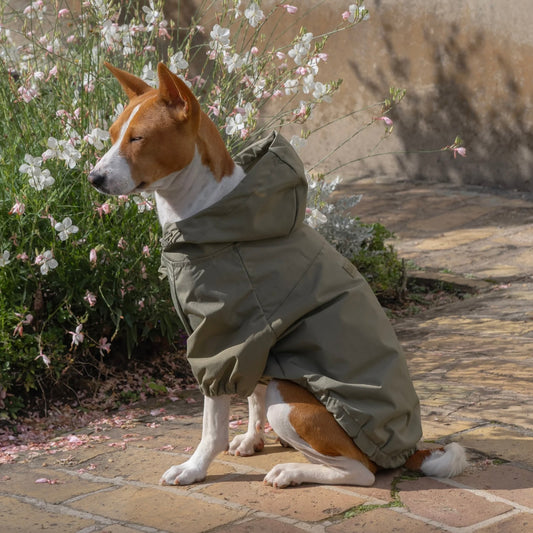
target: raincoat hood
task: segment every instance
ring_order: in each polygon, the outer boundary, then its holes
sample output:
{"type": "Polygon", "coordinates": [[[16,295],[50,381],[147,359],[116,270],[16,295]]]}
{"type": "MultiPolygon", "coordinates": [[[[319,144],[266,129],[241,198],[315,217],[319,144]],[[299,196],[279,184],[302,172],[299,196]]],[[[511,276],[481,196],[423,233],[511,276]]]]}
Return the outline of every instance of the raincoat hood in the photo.
{"type": "Polygon", "coordinates": [[[286,236],[298,225],[304,222],[307,192],[307,182],[302,162],[290,144],[274,131],[270,136],[255,143],[235,157],[235,161],[244,169],[246,176],[239,185],[219,202],[207,208],[194,216],[179,222],[167,224],[164,229],[163,248],[170,243],[212,243],[250,241],[286,236]],[[209,230],[205,231],[207,222],[209,230]]]}

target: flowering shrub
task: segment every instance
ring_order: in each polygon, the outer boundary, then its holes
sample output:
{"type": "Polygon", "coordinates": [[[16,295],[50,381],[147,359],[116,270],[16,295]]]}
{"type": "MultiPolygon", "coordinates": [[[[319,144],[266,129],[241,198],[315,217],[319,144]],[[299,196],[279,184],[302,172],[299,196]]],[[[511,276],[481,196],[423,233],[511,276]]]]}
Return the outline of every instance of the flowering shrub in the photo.
{"type": "MultiPolygon", "coordinates": [[[[39,392],[45,400],[54,386],[75,386],[78,376],[95,374],[110,350],[131,354],[140,343],[175,339],[179,326],[165,283],[158,282],[159,230],[151,197],[142,195],[114,198],[101,196],[89,186],[85,177],[109,143],[108,127],[123,108],[123,96],[117,84],[101,66],[104,60],[141,76],[149,85],[155,83],[154,69],[161,58],[194,89],[206,111],[223,133],[232,154],[273,128],[306,121],[316,105],[330,100],[341,81],[319,81],[320,66],[327,58],[324,48],[329,34],[317,36],[303,29],[283,43],[271,28],[265,31],[271,16],[296,18],[305,5],[276,4],[266,13],[258,0],[205,2],[186,24],[164,19],[162,3],[152,0],[146,5],[105,0],[79,2],[35,0],[20,12],[3,2],[0,7],[0,139],[0,191],[0,416],[14,415],[31,393],[39,392]],[[267,104],[278,109],[274,115],[261,114],[267,104]]],[[[345,210],[356,204],[357,198],[347,199],[334,207],[326,198],[336,185],[311,177],[309,223],[317,227],[349,257],[358,251],[372,232],[345,215],[345,210]]],[[[341,10],[330,34],[365,20],[369,14],[359,0],[341,10]]],[[[295,149],[305,141],[304,136],[291,139],[295,149]]]]}

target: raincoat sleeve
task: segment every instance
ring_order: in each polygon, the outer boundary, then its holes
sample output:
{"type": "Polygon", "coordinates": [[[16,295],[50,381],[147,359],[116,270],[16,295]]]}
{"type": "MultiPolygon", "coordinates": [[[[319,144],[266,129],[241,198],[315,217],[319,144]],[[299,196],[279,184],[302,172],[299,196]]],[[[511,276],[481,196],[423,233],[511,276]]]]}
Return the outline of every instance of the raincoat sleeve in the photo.
{"type": "Polygon", "coordinates": [[[271,348],[275,342],[275,335],[266,319],[236,245],[230,245],[206,257],[181,263],[166,262],[173,300],[181,317],[190,333],[187,343],[187,355],[193,372],[204,395],[211,396],[234,394],[249,396],[262,376],[271,348]]]}

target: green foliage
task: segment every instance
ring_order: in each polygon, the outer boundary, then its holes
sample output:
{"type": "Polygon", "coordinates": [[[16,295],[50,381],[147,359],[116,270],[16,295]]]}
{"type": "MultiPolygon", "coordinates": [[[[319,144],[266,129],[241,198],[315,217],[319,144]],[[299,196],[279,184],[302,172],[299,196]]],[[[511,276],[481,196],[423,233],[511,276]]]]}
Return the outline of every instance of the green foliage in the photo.
{"type": "MultiPolygon", "coordinates": [[[[155,65],[160,58],[191,84],[202,105],[221,130],[233,154],[271,129],[287,124],[305,122],[318,104],[331,98],[341,81],[319,82],[317,77],[327,36],[365,20],[367,12],[358,0],[334,22],[330,31],[317,37],[303,29],[283,36],[265,22],[291,16],[281,4],[272,5],[270,12],[239,10],[239,2],[203,2],[184,27],[163,18],[162,2],[71,2],[60,0],[56,2],[32,2],[21,13],[9,3],[0,4],[0,303],[0,417],[14,417],[32,396],[41,396],[46,402],[54,391],[77,387],[86,377],[97,376],[110,353],[131,356],[147,343],[172,342],[179,333],[179,323],[173,310],[167,285],[159,280],[159,228],[151,197],[139,194],[124,198],[103,197],[89,186],[86,175],[108,146],[107,130],[125,101],[117,82],[102,66],[104,60],[143,77],[147,83],[155,84],[155,65]],[[261,110],[277,101],[277,113],[260,116],[261,110]]],[[[394,265],[391,248],[379,248],[380,231],[356,259],[378,291],[387,292],[386,274],[372,270],[394,265]]],[[[391,93],[387,109],[399,98],[397,91],[391,93]]],[[[136,392],[124,391],[124,399],[136,398],[136,392]]],[[[155,382],[146,387],[160,392],[155,382]]]]}
{"type": "Polygon", "coordinates": [[[370,237],[363,243],[359,251],[353,256],[352,261],[367,280],[380,301],[385,305],[392,300],[397,300],[403,297],[405,291],[406,277],[405,267],[391,244],[386,242],[393,237],[392,233],[379,223],[365,225],[371,229],[370,237]]]}

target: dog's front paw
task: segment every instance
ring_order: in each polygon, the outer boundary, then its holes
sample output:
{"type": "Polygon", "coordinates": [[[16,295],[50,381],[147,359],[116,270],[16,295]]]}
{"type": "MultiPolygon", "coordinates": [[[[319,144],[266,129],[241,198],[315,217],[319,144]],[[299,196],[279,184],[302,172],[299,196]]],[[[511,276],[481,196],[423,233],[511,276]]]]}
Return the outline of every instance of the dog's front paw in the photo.
{"type": "Polygon", "coordinates": [[[272,468],[267,474],[264,479],[264,483],[272,486],[276,488],[284,488],[290,486],[300,485],[303,482],[300,475],[301,465],[290,463],[288,464],[279,464],[272,468]]]}
{"type": "Polygon", "coordinates": [[[250,456],[257,452],[262,451],[264,447],[264,439],[261,432],[256,432],[255,434],[251,435],[247,433],[238,435],[234,437],[229,446],[228,451],[229,455],[242,456],[250,456]]]}
{"type": "Polygon", "coordinates": [[[162,476],[160,480],[160,485],[187,485],[202,481],[206,478],[206,472],[190,461],[190,460],[180,465],[175,465],[168,469],[162,476]]]}

